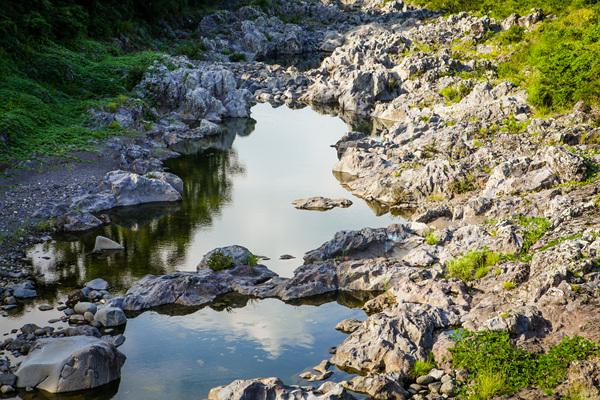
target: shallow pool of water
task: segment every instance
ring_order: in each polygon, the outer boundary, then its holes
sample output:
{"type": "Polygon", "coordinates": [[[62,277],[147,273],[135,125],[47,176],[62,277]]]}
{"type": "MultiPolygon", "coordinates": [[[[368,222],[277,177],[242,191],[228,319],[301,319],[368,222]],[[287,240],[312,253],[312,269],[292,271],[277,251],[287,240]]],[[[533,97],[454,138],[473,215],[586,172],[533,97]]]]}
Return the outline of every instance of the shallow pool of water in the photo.
{"type": "MultiPolygon", "coordinates": [[[[185,187],[182,203],[162,204],[118,210],[111,213],[112,224],[82,235],[56,237],[53,241],[36,246],[28,253],[37,271],[43,274],[46,286],[40,290],[41,297],[1,321],[3,333],[32,321],[44,326],[47,320],[58,315],[57,311],[41,312],[34,307],[41,302],[55,303],[71,289],[80,287],[87,281],[100,276],[109,281],[113,292],[122,292],[136,280],[149,273],[160,274],[176,270],[193,270],[204,254],[215,247],[237,244],[247,247],[256,254],[270,258],[264,264],[282,276],[291,276],[295,268],[302,264],[302,254],[327,241],[339,230],[386,226],[399,220],[387,214],[378,216],[380,210],[349,194],[330,171],[336,160],[336,151],[331,146],[349,129],[339,118],[320,114],[308,108],[297,110],[263,104],[252,108],[252,120],[231,121],[226,135],[208,142],[188,144],[179,149],[190,154],[167,162],[169,169],[183,179],[185,187]],[[290,204],[294,199],[317,196],[350,198],[354,203],[350,208],[321,212],[295,210],[290,204]],[[91,255],[95,238],[99,233],[125,245],[125,251],[109,256],[91,255]],[[296,259],[280,260],[282,254],[294,255],[296,259]]],[[[121,381],[101,390],[61,398],[110,399],[183,399],[204,397],[210,388],[241,378],[279,376],[287,383],[300,383],[297,374],[328,357],[328,348],[342,342],[344,335],[334,330],[336,323],[345,318],[364,318],[357,299],[320,299],[311,304],[291,305],[272,299],[258,301],[245,298],[229,298],[199,310],[177,308],[146,312],[129,320],[124,333],[127,339],[121,349],[127,357],[121,381]]],[[[22,395],[28,398],[43,398],[40,393],[22,395]]],[[[342,372],[336,370],[333,379],[345,377],[342,372]]]]}

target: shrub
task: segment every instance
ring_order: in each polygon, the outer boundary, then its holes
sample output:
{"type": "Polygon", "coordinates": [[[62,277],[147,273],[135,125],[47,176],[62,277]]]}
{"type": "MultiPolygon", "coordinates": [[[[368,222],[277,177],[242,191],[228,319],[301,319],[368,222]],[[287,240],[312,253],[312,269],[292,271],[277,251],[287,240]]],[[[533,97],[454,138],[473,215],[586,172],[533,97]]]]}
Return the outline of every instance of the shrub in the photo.
{"type": "Polygon", "coordinates": [[[219,271],[231,268],[234,266],[234,260],[229,256],[227,256],[216,250],[209,258],[207,262],[208,267],[214,271],[219,271]]]}
{"type": "Polygon", "coordinates": [[[475,179],[472,173],[468,172],[464,177],[456,179],[450,183],[449,189],[452,193],[463,194],[475,190],[475,179]]]}
{"type": "Polygon", "coordinates": [[[514,282],[510,281],[506,281],[504,282],[503,283],[503,289],[506,290],[512,290],[516,288],[516,284],[514,282]]]}
{"type": "Polygon", "coordinates": [[[481,251],[471,251],[458,258],[448,261],[446,265],[447,269],[447,275],[450,277],[459,279],[465,282],[467,282],[484,277],[489,272],[490,268],[502,260],[502,254],[485,250],[481,251]]]}
{"type": "Polygon", "coordinates": [[[536,355],[530,353],[512,344],[508,333],[500,331],[485,331],[474,333],[461,330],[455,334],[456,345],[450,350],[454,367],[465,369],[474,377],[470,387],[469,397],[475,399],[486,399],[490,396],[502,394],[509,395],[525,387],[534,385],[546,390],[554,388],[564,381],[570,364],[577,360],[585,360],[600,353],[600,345],[580,337],[565,338],[558,344],[550,348],[547,353],[536,355]]]}
{"type": "Polygon", "coordinates": [[[246,56],[242,53],[234,53],[229,56],[230,61],[235,62],[245,61],[246,60],[246,56]]]}

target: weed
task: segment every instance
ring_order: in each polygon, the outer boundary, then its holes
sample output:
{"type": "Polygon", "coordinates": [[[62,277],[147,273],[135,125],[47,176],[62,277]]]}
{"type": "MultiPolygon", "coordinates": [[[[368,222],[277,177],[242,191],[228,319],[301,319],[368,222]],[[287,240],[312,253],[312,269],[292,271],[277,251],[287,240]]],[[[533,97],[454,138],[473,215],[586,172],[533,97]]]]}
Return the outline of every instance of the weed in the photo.
{"type": "Polygon", "coordinates": [[[208,267],[214,271],[219,271],[231,268],[234,266],[234,260],[229,256],[227,256],[216,250],[209,258],[207,262],[208,267]]]}
{"type": "Polygon", "coordinates": [[[510,281],[504,281],[502,287],[503,285],[503,289],[509,291],[515,289],[517,285],[514,282],[510,281]]]}
{"type": "Polygon", "coordinates": [[[452,259],[446,263],[447,271],[447,275],[452,278],[456,278],[461,280],[467,282],[484,277],[489,272],[490,268],[494,266],[502,260],[503,256],[502,254],[484,249],[483,251],[471,251],[458,258],[452,259]]]}
{"type": "Polygon", "coordinates": [[[439,242],[439,238],[434,230],[430,230],[426,233],[425,238],[425,243],[429,245],[437,245],[439,242]]]}

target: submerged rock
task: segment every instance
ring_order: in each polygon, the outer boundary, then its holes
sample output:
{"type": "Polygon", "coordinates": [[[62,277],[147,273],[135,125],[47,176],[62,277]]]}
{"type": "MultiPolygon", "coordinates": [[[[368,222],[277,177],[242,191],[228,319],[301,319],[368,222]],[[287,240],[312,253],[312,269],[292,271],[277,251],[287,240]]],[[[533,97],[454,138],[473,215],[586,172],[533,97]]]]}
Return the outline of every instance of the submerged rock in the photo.
{"type": "Polygon", "coordinates": [[[62,338],[42,339],[38,340],[28,356],[22,363],[16,373],[17,377],[17,387],[24,388],[36,388],[52,393],[60,393],[91,389],[111,382],[120,378],[120,373],[126,357],[111,344],[97,338],[89,336],[75,336],[62,338]]]}

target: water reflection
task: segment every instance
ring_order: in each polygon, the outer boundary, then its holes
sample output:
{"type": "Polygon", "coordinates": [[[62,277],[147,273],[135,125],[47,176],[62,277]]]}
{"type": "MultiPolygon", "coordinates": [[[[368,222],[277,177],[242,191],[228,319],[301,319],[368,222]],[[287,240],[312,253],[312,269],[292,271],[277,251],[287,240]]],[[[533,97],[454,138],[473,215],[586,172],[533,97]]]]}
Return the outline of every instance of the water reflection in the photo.
{"type": "Polygon", "coordinates": [[[215,247],[239,243],[272,259],[265,264],[286,277],[301,263],[298,259],[284,261],[277,258],[284,253],[298,257],[332,237],[338,230],[387,225],[395,220],[385,210],[355,197],[353,207],[321,213],[295,210],[289,203],[294,199],[318,195],[334,197],[351,197],[330,171],[336,160],[335,150],[330,147],[349,129],[339,118],[320,114],[309,108],[293,111],[284,105],[276,109],[263,103],[252,109],[254,119],[230,120],[225,134],[193,145],[192,154],[168,161],[169,169],[184,179],[184,200],[178,204],[163,204],[120,209],[111,213],[113,224],[82,235],[57,237],[53,242],[38,245],[29,253],[37,270],[42,272],[48,284],[61,283],[62,287],[78,287],[86,281],[98,277],[106,278],[116,290],[124,290],[135,280],[148,273],[159,274],[175,270],[193,270],[203,254],[215,247]],[[125,245],[125,251],[107,256],[91,255],[95,238],[99,233],[125,245]]]}

